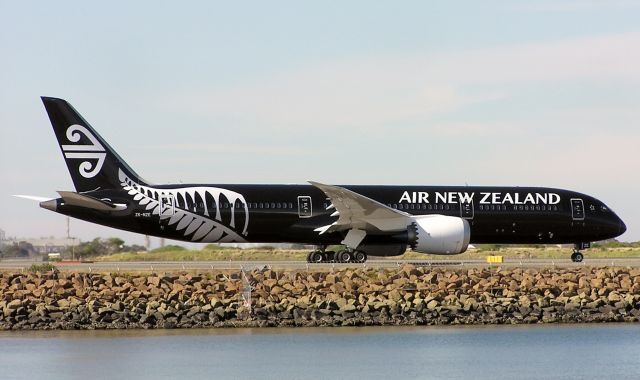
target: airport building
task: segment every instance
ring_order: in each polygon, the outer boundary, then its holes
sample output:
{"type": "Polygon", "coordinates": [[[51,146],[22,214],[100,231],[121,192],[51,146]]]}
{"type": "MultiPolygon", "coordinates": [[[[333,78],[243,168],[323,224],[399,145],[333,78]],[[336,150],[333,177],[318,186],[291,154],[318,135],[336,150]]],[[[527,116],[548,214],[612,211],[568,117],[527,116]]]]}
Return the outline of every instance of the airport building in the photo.
{"type": "Polygon", "coordinates": [[[18,253],[16,253],[16,257],[30,257],[41,256],[65,252],[68,248],[77,246],[80,244],[80,240],[76,238],[57,238],[53,237],[39,238],[7,238],[5,231],[0,230],[0,251],[9,251],[11,247],[19,247],[18,253]]]}
{"type": "Polygon", "coordinates": [[[79,245],[80,240],[75,238],[55,238],[51,237],[49,238],[23,239],[12,241],[12,243],[26,242],[32,245],[34,249],[35,253],[41,254],[58,253],[65,251],[69,247],[74,247],[79,245]]]}

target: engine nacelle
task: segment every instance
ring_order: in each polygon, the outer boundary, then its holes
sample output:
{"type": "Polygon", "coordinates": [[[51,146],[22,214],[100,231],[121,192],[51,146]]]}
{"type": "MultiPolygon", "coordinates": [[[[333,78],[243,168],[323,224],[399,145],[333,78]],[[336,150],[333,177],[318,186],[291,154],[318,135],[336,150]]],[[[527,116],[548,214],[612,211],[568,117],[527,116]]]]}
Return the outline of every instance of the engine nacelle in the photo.
{"type": "Polygon", "coordinates": [[[466,251],[470,240],[470,226],[467,220],[462,218],[442,215],[413,216],[414,222],[408,227],[408,243],[414,251],[431,254],[449,255],[462,253],[466,251]]]}

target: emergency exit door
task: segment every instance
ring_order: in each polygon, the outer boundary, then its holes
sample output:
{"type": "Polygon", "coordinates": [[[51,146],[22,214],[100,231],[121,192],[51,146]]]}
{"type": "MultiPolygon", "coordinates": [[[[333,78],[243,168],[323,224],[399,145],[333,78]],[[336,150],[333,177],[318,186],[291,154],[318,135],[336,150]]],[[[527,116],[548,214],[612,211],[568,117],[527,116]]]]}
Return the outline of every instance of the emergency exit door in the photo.
{"type": "Polygon", "coordinates": [[[312,201],[310,196],[298,196],[298,213],[300,218],[308,218],[312,216],[312,201]]]}
{"type": "Polygon", "coordinates": [[[173,195],[169,194],[161,194],[160,197],[160,216],[173,216],[175,212],[175,206],[174,199],[173,195]]]}
{"type": "Polygon", "coordinates": [[[461,217],[467,219],[473,219],[474,215],[473,200],[469,200],[468,202],[464,201],[466,202],[461,201],[460,204],[460,209],[461,217]]]}
{"type": "Polygon", "coordinates": [[[572,217],[573,220],[584,220],[585,216],[584,204],[583,203],[583,199],[573,198],[569,201],[571,201],[571,205],[572,217]]]}

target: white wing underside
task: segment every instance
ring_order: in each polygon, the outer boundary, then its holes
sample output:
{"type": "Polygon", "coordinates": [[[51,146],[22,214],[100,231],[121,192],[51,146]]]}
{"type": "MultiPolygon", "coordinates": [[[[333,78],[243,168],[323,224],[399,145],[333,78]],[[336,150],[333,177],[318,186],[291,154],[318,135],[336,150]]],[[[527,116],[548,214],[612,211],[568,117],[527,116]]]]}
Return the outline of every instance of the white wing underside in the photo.
{"type": "Polygon", "coordinates": [[[330,232],[352,230],[360,230],[368,232],[385,232],[404,231],[411,222],[409,214],[403,212],[389,207],[377,201],[342,187],[331,185],[322,184],[317,182],[309,181],[309,183],[323,191],[330,200],[332,204],[329,208],[335,207],[336,211],[333,215],[339,216],[337,221],[329,225],[323,226],[316,229],[320,234],[330,232]]]}

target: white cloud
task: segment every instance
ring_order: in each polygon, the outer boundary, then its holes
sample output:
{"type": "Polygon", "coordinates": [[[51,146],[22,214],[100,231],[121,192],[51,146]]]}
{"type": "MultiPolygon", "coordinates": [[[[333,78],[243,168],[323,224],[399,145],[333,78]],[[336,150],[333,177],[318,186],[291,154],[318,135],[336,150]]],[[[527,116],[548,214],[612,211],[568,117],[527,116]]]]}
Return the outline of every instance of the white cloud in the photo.
{"type": "Polygon", "coordinates": [[[614,35],[566,40],[554,42],[499,47],[464,51],[413,55],[401,57],[371,57],[322,63],[254,82],[227,88],[211,89],[172,96],[167,102],[175,107],[185,108],[215,121],[224,120],[240,125],[261,124],[276,129],[322,128],[329,131],[346,127],[370,129],[390,124],[422,123],[440,115],[455,112],[471,104],[502,99],[509,95],[507,87],[512,84],[541,83],[554,84],[573,82],[640,84],[640,48],[640,33],[625,33],[614,35]]]}
{"type": "Polygon", "coordinates": [[[239,155],[250,154],[254,154],[278,156],[285,156],[315,153],[320,151],[309,147],[279,146],[271,144],[267,145],[249,144],[242,144],[230,142],[231,143],[187,143],[160,145],[153,145],[145,147],[143,149],[182,152],[180,153],[189,152],[209,153],[218,154],[235,154],[239,155]]]}
{"type": "Polygon", "coordinates": [[[542,1],[528,2],[516,5],[514,9],[522,11],[543,12],[567,12],[590,11],[597,10],[628,9],[632,9],[640,7],[640,2],[633,0],[575,0],[567,1],[553,0],[551,1],[542,1]]]}

